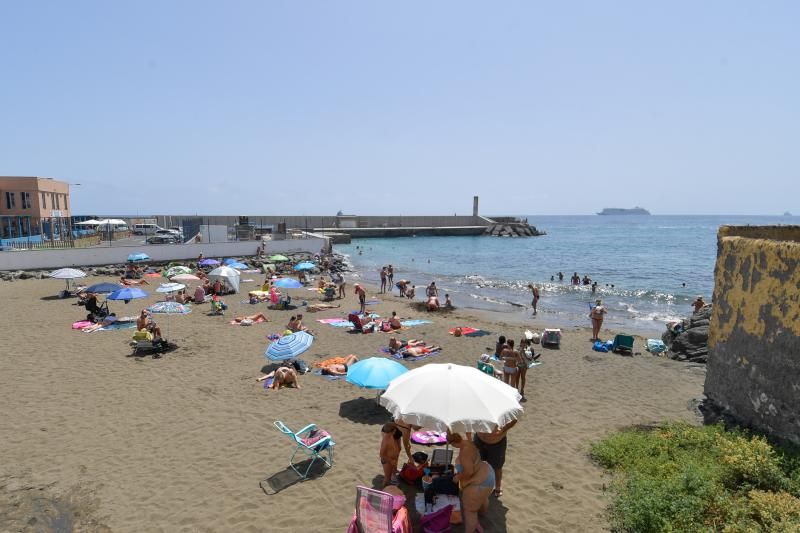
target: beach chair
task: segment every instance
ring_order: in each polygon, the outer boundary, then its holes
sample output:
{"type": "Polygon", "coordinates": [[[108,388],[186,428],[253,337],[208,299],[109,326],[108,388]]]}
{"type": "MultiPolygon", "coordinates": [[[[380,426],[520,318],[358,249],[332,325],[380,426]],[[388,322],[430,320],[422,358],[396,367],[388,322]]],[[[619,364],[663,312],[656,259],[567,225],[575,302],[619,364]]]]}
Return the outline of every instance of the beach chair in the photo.
{"type": "Polygon", "coordinates": [[[451,526],[451,516],[454,506],[452,505],[448,505],[438,510],[424,515],[420,519],[420,523],[423,533],[449,533],[452,531],[451,526]]]}
{"type": "Polygon", "coordinates": [[[224,311],[223,302],[220,300],[215,300],[211,299],[211,310],[210,315],[223,315],[224,311]]]}
{"type": "Polygon", "coordinates": [[[351,533],[411,533],[412,531],[404,496],[394,496],[389,493],[365,487],[359,485],[356,490],[355,512],[347,531],[351,533]]]}
{"type": "Polygon", "coordinates": [[[335,287],[325,287],[323,291],[323,301],[333,301],[334,297],[335,297],[336,291],[335,287]]]}
{"type": "Polygon", "coordinates": [[[491,363],[485,362],[479,360],[477,363],[477,368],[481,371],[490,376],[498,378],[502,378],[500,374],[494,367],[491,363]]]}
{"type": "Polygon", "coordinates": [[[634,337],[626,334],[617,334],[614,338],[612,345],[612,352],[620,354],[628,354],[632,355],[633,351],[634,343],[634,337]]]}
{"type": "Polygon", "coordinates": [[[289,461],[289,465],[298,475],[303,480],[307,479],[312,466],[319,460],[323,462],[330,469],[334,463],[334,449],[335,443],[329,435],[322,438],[307,446],[303,439],[311,436],[312,430],[316,430],[316,424],[310,424],[297,432],[292,432],[282,421],[275,421],[274,424],[277,429],[291,438],[296,445],[296,447],[289,461]],[[302,461],[294,462],[294,458],[301,451],[306,457],[311,459],[305,471],[301,472],[297,467],[302,461]],[[321,454],[327,450],[327,458],[321,454]]]}

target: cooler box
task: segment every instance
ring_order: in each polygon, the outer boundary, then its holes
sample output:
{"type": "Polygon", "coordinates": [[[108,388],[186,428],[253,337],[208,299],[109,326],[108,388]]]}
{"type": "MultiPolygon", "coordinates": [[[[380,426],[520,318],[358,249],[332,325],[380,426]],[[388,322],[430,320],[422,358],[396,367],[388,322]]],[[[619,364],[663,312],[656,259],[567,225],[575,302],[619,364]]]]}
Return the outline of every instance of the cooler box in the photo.
{"type": "Polygon", "coordinates": [[[545,329],[542,335],[541,342],[543,346],[560,346],[561,334],[561,329],[545,329]]]}

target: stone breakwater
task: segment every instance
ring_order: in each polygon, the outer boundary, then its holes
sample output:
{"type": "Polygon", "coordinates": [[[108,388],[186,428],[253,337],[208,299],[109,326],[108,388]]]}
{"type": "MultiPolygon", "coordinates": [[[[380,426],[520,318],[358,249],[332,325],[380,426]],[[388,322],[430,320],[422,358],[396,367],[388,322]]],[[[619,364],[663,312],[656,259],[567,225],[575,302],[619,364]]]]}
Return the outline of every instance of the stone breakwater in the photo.
{"type": "Polygon", "coordinates": [[[506,237],[518,237],[539,236],[544,235],[547,233],[537,230],[536,226],[531,226],[526,223],[497,223],[487,227],[484,234],[493,236],[506,237]]]}

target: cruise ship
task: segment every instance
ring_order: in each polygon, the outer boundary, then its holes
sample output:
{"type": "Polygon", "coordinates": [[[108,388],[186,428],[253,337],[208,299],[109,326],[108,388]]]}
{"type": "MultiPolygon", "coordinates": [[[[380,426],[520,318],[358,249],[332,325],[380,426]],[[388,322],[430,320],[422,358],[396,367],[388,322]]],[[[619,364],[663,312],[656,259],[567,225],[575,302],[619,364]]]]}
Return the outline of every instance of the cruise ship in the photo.
{"type": "Polygon", "coordinates": [[[650,215],[651,213],[647,210],[640,207],[636,207],[631,209],[619,208],[605,208],[600,212],[596,214],[600,215],[650,215]]]}

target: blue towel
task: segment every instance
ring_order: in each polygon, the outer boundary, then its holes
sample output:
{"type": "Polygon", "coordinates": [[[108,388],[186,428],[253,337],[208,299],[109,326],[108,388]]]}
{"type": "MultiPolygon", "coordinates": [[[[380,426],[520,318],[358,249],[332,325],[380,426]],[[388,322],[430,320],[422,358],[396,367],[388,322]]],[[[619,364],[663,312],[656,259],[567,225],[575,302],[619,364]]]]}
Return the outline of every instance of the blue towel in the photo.
{"type": "Polygon", "coordinates": [[[115,322],[113,323],[97,330],[98,331],[123,330],[126,329],[136,329],[136,322],[115,322]]]}
{"type": "Polygon", "coordinates": [[[408,327],[431,323],[431,321],[430,320],[418,319],[411,319],[407,320],[403,320],[401,321],[401,325],[405,327],[408,327]]]}

